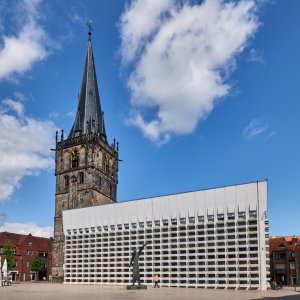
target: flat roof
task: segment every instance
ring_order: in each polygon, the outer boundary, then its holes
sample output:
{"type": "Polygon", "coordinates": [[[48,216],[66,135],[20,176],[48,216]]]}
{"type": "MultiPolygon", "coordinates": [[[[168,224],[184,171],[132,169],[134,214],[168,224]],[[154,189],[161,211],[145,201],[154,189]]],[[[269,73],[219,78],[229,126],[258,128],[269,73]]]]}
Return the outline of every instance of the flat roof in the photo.
{"type": "Polygon", "coordinates": [[[233,213],[240,211],[256,210],[264,213],[267,209],[267,180],[220,187],[189,192],[180,193],[120,202],[115,203],[68,210],[63,211],[63,219],[65,234],[67,229],[94,227],[105,225],[122,224],[133,222],[156,220],[174,218],[210,215],[216,214],[233,213]]]}

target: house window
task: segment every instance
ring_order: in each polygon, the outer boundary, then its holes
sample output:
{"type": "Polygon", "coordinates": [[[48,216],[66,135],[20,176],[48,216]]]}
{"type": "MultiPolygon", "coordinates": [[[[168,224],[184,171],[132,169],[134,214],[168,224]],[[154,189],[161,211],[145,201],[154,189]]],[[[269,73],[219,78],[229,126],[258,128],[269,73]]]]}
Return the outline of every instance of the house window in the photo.
{"type": "Polygon", "coordinates": [[[285,252],[275,252],[275,259],[285,259],[285,252]]]}
{"type": "Polygon", "coordinates": [[[286,268],[286,264],[276,264],[275,267],[278,271],[279,269],[282,270],[286,268]]]}
{"type": "Polygon", "coordinates": [[[81,172],[79,174],[79,182],[80,184],[84,183],[84,174],[85,173],[81,172]]]}
{"type": "Polygon", "coordinates": [[[29,261],[27,261],[26,266],[27,267],[29,267],[29,261]]]}
{"type": "Polygon", "coordinates": [[[70,176],[66,175],[64,177],[64,186],[67,187],[69,186],[69,177],[70,176]]]}
{"type": "Polygon", "coordinates": [[[32,242],[28,242],[28,246],[31,247],[32,246],[32,242]]]}
{"type": "Polygon", "coordinates": [[[295,262],[290,262],[290,269],[295,270],[295,262]]]}

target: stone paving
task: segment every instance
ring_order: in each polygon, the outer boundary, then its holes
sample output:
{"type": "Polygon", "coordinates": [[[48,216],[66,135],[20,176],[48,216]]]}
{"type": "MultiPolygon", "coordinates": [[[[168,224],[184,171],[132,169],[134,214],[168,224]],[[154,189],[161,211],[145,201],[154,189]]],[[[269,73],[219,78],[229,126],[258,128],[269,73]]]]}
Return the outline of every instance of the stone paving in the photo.
{"type": "Polygon", "coordinates": [[[26,283],[14,284],[8,287],[0,287],[0,300],[4,299],[11,300],[99,300],[151,300],[149,299],[162,300],[170,299],[175,300],[212,300],[216,299],[221,300],[247,300],[266,299],[300,300],[300,292],[295,292],[293,288],[285,288],[281,290],[273,291],[274,290],[265,291],[223,290],[203,289],[181,288],[164,288],[155,289],[149,286],[147,290],[127,291],[125,286],[110,286],[88,285],[69,285],[45,283],[26,283]]]}

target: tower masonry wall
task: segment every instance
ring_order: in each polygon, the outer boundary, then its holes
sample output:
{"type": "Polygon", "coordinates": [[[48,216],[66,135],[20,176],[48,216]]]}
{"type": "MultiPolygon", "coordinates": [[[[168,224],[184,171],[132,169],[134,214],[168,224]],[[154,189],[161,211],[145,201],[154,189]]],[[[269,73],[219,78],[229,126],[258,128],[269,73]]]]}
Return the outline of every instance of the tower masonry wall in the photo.
{"type": "Polygon", "coordinates": [[[118,171],[118,155],[117,151],[102,141],[98,134],[89,134],[69,140],[63,141],[57,144],[56,155],[56,196],[54,226],[53,259],[53,267],[52,274],[53,280],[59,282],[63,281],[64,272],[63,268],[64,262],[64,245],[65,241],[62,218],[62,212],[69,209],[80,208],[112,203],[116,202],[116,198],[118,171]]]}
{"type": "Polygon", "coordinates": [[[65,239],[65,273],[64,282],[70,284],[127,284],[131,282],[131,271],[128,266],[132,252],[145,242],[149,242],[140,258],[141,281],[148,285],[152,284],[153,275],[159,273],[162,286],[250,289],[266,290],[269,271],[267,201],[267,180],[250,183],[144,199],[79,209],[63,211],[63,224],[65,239]]]}

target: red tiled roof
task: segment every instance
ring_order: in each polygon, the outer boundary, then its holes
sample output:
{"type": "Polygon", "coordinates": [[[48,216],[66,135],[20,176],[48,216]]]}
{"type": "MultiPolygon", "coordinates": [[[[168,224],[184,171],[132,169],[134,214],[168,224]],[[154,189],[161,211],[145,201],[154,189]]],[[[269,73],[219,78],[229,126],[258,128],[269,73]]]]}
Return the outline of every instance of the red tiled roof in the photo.
{"type": "Polygon", "coordinates": [[[8,241],[10,241],[14,247],[16,247],[20,246],[25,243],[27,239],[31,239],[35,242],[36,246],[35,248],[39,249],[39,251],[43,251],[48,252],[50,249],[50,238],[46,238],[33,236],[30,234],[26,235],[13,233],[5,232],[0,232],[0,246],[2,246],[8,241]]]}
{"type": "Polygon", "coordinates": [[[277,237],[270,237],[269,240],[269,244],[270,250],[271,252],[282,246],[283,247],[288,250],[293,251],[300,251],[300,236],[281,236],[277,237]],[[295,238],[299,240],[296,243],[292,240],[295,238]]]}
{"type": "Polygon", "coordinates": [[[2,246],[8,241],[10,241],[15,247],[19,245],[20,235],[20,234],[11,233],[7,232],[1,232],[0,235],[0,245],[2,246]]]}

